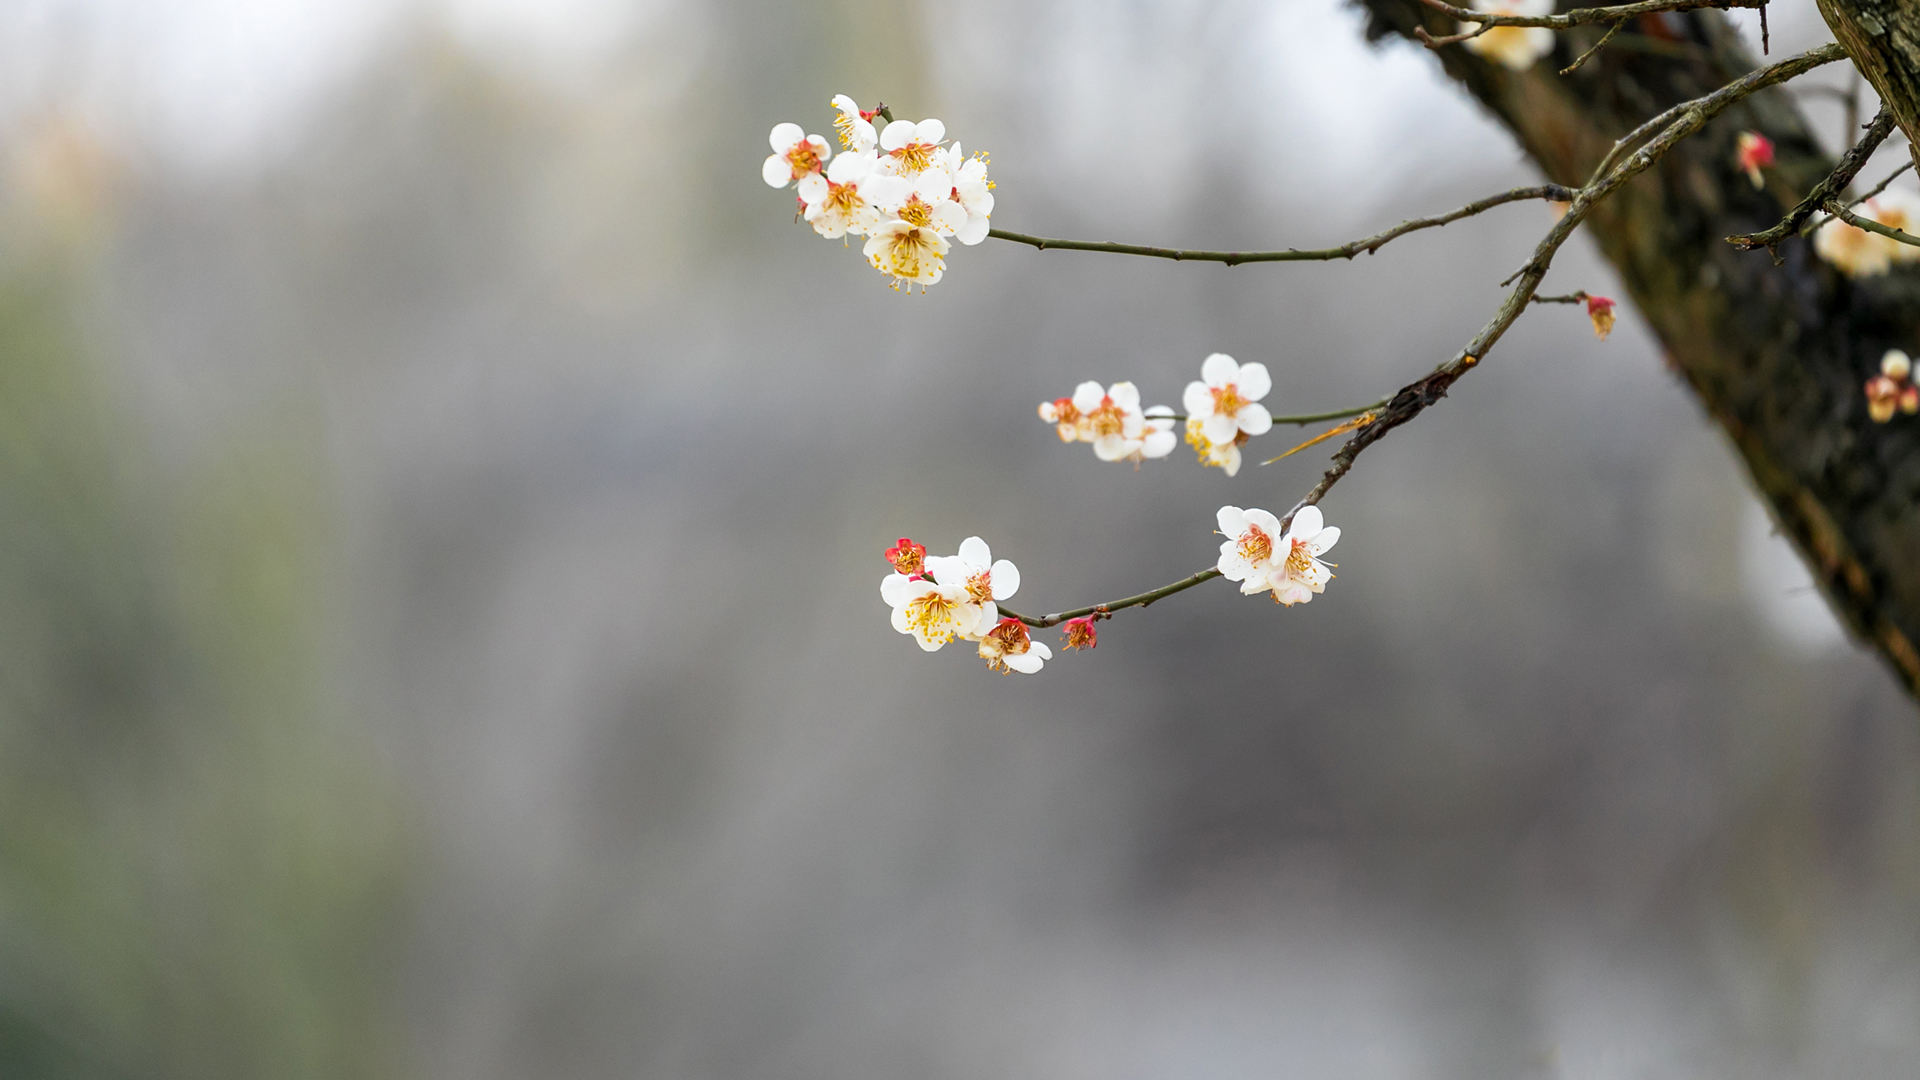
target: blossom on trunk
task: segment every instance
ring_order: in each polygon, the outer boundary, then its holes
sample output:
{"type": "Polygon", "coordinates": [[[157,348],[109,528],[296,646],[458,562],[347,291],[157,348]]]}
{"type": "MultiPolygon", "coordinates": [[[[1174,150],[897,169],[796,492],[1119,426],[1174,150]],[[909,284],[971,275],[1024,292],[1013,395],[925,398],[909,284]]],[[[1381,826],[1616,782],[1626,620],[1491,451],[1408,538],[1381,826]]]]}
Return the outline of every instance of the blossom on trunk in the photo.
{"type": "Polygon", "coordinates": [[[1595,295],[1589,295],[1586,301],[1586,307],[1597,339],[1605,341],[1616,323],[1615,307],[1617,302],[1607,297],[1595,295]]]}
{"type": "Polygon", "coordinates": [[[1003,672],[1037,673],[1052,655],[1050,648],[1042,642],[1034,641],[1025,625],[1017,618],[1008,617],[1002,619],[979,640],[978,655],[987,660],[990,668],[1003,672]]]}
{"type": "Polygon", "coordinates": [[[1890,350],[1883,356],[1880,373],[1867,381],[1865,387],[1870,419],[1877,423],[1887,423],[1899,411],[1910,415],[1920,411],[1920,389],[1911,381],[1912,363],[1905,351],[1890,350]]]}
{"type": "Polygon", "coordinates": [[[1737,137],[1736,166],[1745,173],[1756,189],[1763,188],[1765,181],[1761,171],[1775,164],[1775,148],[1773,142],[1765,136],[1755,131],[1744,131],[1737,137]]]}
{"type": "Polygon", "coordinates": [[[827,180],[821,173],[832,153],[828,145],[821,136],[806,134],[796,123],[780,123],[771,130],[769,141],[774,153],[763,162],[763,179],[770,187],[781,188],[799,182],[801,197],[810,203],[825,193],[827,180]]]}
{"type": "Polygon", "coordinates": [[[871,121],[874,113],[860,109],[855,101],[848,95],[841,94],[832,97],[830,104],[839,112],[833,123],[843,149],[859,152],[871,150],[877,145],[878,137],[871,121]]]}
{"type": "MultiPolygon", "coordinates": [[[[1536,61],[1552,52],[1555,46],[1554,31],[1544,27],[1497,26],[1464,42],[1465,47],[1478,55],[1516,71],[1523,71],[1531,67],[1536,61]]],[[[1474,0],[1473,9],[1491,14],[1521,16],[1540,16],[1552,14],[1555,0],[1474,0]]],[[[1459,29],[1469,32],[1482,24],[1462,21],[1459,29]]]]}
{"type": "Polygon", "coordinates": [[[1259,363],[1239,364],[1226,354],[1213,353],[1203,361],[1201,380],[1189,383],[1182,397],[1190,423],[1199,419],[1201,432],[1210,443],[1217,446],[1235,442],[1237,435],[1259,436],[1272,428],[1272,416],[1259,401],[1271,390],[1271,379],[1265,366],[1259,363]]]}

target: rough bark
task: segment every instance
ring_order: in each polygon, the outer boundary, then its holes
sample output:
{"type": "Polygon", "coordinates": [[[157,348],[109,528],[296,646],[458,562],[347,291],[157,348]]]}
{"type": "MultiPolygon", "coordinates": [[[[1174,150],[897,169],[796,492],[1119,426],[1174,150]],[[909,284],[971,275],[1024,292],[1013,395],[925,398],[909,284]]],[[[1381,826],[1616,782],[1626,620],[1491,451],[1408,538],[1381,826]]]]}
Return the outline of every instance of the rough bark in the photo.
{"type": "MultiPolygon", "coordinates": [[[[1786,89],[1773,89],[1745,100],[1596,209],[1587,226],[1676,367],[1742,456],[1758,489],[1845,623],[1884,656],[1912,694],[1920,690],[1920,418],[1873,424],[1861,389],[1887,349],[1920,346],[1920,271],[1908,269],[1853,282],[1816,259],[1807,240],[1793,237],[1778,246],[1779,265],[1763,251],[1739,252],[1723,238],[1771,227],[1832,168],[1786,89]],[[1774,140],[1778,162],[1759,191],[1735,167],[1735,139],[1750,128],[1774,140]]],[[[1522,73],[1485,62],[1458,45],[1435,50],[1438,63],[1499,118],[1551,182],[1578,186],[1619,137],[1665,108],[1721,86],[1755,67],[1723,14],[1702,12],[1641,18],[1572,75],[1556,73],[1601,36],[1601,28],[1560,34],[1556,52],[1522,73]]],[[[1455,29],[1416,0],[1355,0],[1371,13],[1369,37],[1411,36],[1417,26],[1437,35],[1455,29]]],[[[1822,0],[1823,5],[1894,7],[1893,0],[1822,0]]]]}
{"type": "Polygon", "coordinates": [[[1920,107],[1920,5],[1907,0],[1818,0],[1818,7],[1838,41],[1893,114],[1900,128],[1908,137],[1916,166],[1920,166],[1920,107]]]}

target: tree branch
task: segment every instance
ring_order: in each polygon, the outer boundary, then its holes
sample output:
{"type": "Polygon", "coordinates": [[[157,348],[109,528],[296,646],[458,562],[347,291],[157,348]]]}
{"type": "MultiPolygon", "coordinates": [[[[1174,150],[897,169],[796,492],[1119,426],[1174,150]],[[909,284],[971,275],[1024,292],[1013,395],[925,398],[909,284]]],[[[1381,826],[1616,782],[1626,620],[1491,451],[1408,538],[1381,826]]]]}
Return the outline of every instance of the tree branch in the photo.
{"type": "Polygon", "coordinates": [[[1460,42],[1479,36],[1496,27],[1542,27],[1559,30],[1601,23],[1619,23],[1642,15],[1700,9],[1764,8],[1766,0],[1651,0],[1611,7],[1577,9],[1558,15],[1532,16],[1500,14],[1457,7],[1440,0],[1420,0],[1426,6],[1464,23],[1478,24],[1476,29],[1442,37],[1431,36],[1424,28],[1416,28],[1414,34],[1431,49],[1460,42]]]}
{"type": "Polygon", "coordinates": [[[1882,108],[1873,120],[1865,134],[1851,147],[1833,171],[1823,179],[1776,225],[1762,232],[1728,237],[1726,241],[1741,250],[1752,250],[1757,247],[1769,248],[1795,233],[1810,216],[1847,189],[1857,174],[1895,127],[1895,118],[1890,110],[1882,108]]]}
{"type": "MultiPolygon", "coordinates": [[[[1283,532],[1302,508],[1318,503],[1351,469],[1359,454],[1394,428],[1408,422],[1446,395],[1452,384],[1477,365],[1530,303],[1555,254],[1596,205],[1659,160],[1677,143],[1695,133],[1730,106],[1750,94],[1846,56],[1838,44],[1829,44],[1755,71],[1707,95],[1683,103],[1661,115],[1675,117],[1658,136],[1603,177],[1574,192],[1567,212],[1549,231],[1515,276],[1519,279],[1499,309],[1462,352],[1389,398],[1379,419],[1360,429],[1334,454],[1332,466],[1282,520],[1283,532]]],[[[1116,601],[1031,619],[1002,607],[1002,613],[1035,628],[1048,628],[1072,618],[1141,606],[1221,576],[1217,568],[1198,572],[1166,586],[1116,601]]]]}
{"type": "Polygon", "coordinates": [[[1231,252],[1178,249],[1115,243],[1046,238],[996,229],[989,230],[989,237],[1030,245],[1040,250],[1052,249],[1093,251],[1169,259],[1176,261],[1202,261],[1219,262],[1230,266],[1245,263],[1351,259],[1364,252],[1370,254],[1394,239],[1411,232],[1442,226],[1510,202],[1528,200],[1571,201],[1574,191],[1561,185],[1547,184],[1514,189],[1470,203],[1453,211],[1432,217],[1412,219],[1376,235],[1334,248],[1254,252],[1231,252]]]}
{"type": "Polygon", "coordinates": [[[1836,200],[1830,200],[1823,209],[1848,224],[1867,231],[1878,234],[1908,245],[1920,246],[1920,238],[1876,221],[1856,215],[1836,200]]]}

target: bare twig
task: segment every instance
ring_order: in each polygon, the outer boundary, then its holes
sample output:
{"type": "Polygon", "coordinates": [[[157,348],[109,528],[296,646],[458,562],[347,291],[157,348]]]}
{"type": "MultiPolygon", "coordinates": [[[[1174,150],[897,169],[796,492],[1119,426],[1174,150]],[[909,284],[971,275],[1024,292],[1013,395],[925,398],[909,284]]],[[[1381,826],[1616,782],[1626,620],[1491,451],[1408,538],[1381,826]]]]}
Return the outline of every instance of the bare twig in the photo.
{"type": "Polygon", "coordinates": [[[1556,296],[1544,296],[1536,295],[1531,298],[1530,302],[1540,304],[1585,304],[1590,298],[1589,294],[1583,290],[1571,294],[1556,296]]]}
{"type": "Polygon", "coordinates": [[[1414,35],[1431,48],[1468,40],[1497,27],[1543,27],[1559,30],[1600,23],[1616,23],[1642,15],[1710,8],[1725,10],[1736,8],[1763,8],[1766,0],[1647,0],[1618,6],[1576,9],[1557,15],[1530,16],[1499,14],[1457,7],[1440,0],[1421,0],[1426,6],[1464,23],[1478,24],[1475,30],[1435,38],[1417,26],[1414,35]]]}
{"type": "Polygon", "coordinates": [[[1861,204],[1885,191],[1895,179],[1914,167],[1913,162],[1908,160],[1891,173],[1876,186],[1847,204],[1849,209],[1861,204]]]}
{"type": "MultiPolygon", "coordinates": [[[[1452,384],[1478,364],[1533,299],[1554,255],[1597,203],[1663,157],[1675,144],[1696,132],[1732,104],[1754,92],[1846,56],[1838,44],[1829,44],[1758,70],[1710,94],[1667,110],[1675,117],[1657,137],[1604,176],[1573,193],[1567,213],[1549,231],[1516,275],[1519,281],[1490,320],[1459,354],[1396,393],[1384,406],[1379,419],[1359,429],[1334,455],[1332,466],[1283,519],[1282,528],[1289,526],[1301,508],[1318,503],[1350,470],[1360,453],[1393,429],[1409,421],[1445,395],[1452,384]]],[[[1217,569],[1208,569],[1148,592],[1116,601],[1036,618],[1024,617],[1002,607],[1005,614],[1036,628],[1050,627],[1073,618],[1147,604],[1221,576],[1217,569]]],[[[1920,238],[1908,238],[1908,242],[1920,244],[1920,238]]]]}
{"type": "Polygon", "coordinates": [[[1832,172],[1824,178],[1776,225],[1762,232],[1728,237],[1726,241],[1743,251],[1761,247],[1769,248],[1796,232],[1810,216],[1846,189],[1860,170],[1893,129],[1895,121],[1890,110],[1882,108],[1866,132],[1847,152],[1832,172]]]}
{"type": "Polygon", "coordinates": [[[1596,43],[1558,73],[1563,76],[1569,75],[1579,68],[1611,40],[1618,32],[1624,23],[1615,21],[1596,43]]]}
{"type": "Polygon", "coordinates": [[[1509,190],[1477,201],[1441,215],[1409,220],[1378,234],[1334,248],[1251,252],[1232,252],[1165,248],[1139,245],[1047,238],[991,228],[989,237],[1030,245],[1040,250],[1054,249],[1104,252],[1185,261],[1219,262],[1229,266],[1245,263],[1351,259],[1362,253],[1370,254],[1396,238],[1415,231],[1442,226],[1507,203],[1528,200],[1570,201],[1574,190],[1560,185],[1548,184],[1509,190]]]}
{"type": "MultiPolygon", "coordinates": [[[[1321,413],[1279,416],[1271,416],[1273,424],[1290,424],[1302,426],[1307,424],[1345,418],[1359,415],[1386,404],[1386,398],[1363,406],[1321,413]]],[[[1189,418],[1183,414],[1163,414],[1146,418],[1150,420],[1156,419],[1184,421],[1189,418]]]]}
{"type": "Polygon", "coordinates": [[[1916,236],[1855,214],[1835,200],[1827,203],[1824,209],[1846,223],[1861,229],[1878,234],[1908,245],[1920,246],[1920,236],[1916,236]]]}

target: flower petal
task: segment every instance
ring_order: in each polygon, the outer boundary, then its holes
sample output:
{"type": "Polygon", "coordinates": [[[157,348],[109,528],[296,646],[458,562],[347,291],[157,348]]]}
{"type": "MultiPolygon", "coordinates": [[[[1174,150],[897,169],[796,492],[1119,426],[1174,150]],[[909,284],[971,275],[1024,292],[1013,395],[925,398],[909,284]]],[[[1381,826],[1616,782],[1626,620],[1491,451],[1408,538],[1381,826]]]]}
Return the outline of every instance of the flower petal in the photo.
{"type": "Polygon", "coordinates": [[[896,609],[905,603],[907,587],[910,583],[908,578],[904,575],[896,573],[885,576],[881,584],[881,594],[883,601],[896,609]]]}
{"type": "Polygon", "coordinates": [[[1119,435],[1104,435],[1094,440],[1094,450],[1099,460],[1111,462],[1121,460],[1130,453],[1126,439],[1119,435]]]}
{"type": "Polygon", "coordinates": [[[1251,436],[1263,435],[1273,427],[1273,421],[1271,415],[1264,405],[1253,402],[1242,407],[1236,415],[1239,430],[1251,436]]]}
{"type": "Polygon", "coordinates": [[[1108,388],[1107,394],[1123,411],[1132,412],[1138,412],[1140,408],[1140,395],[1136,386],[1128,380],[1113,384],[1108,388]]]}
{"type": "Polygon", "coordinates": [[[944,141],[946,133],[943,122],[937,119],[925,119],[915,125],[915,134],[917,142],[936,144],[944,141]]]}
{"type": "Polygon", "coordinates": [[[804,130],[797,124],[789,122],[776,124],[771,130],[769,140],[770,147],[776,155],[785,155],[794,145],[805,137],[804,130]]]}
{"type": "Polygon", "coordinates": [[[799,197],[810,206],[821,203],[830,191],[828,180],[817,171],[807,175],[801,179],[797,187],[799,197]]]}
{"type": "Polygon", "coordinates": [[[1325,526],[1322,513],[1317,506],[1310,504],[1300,509],[1295,515],[1291,523],[1290,535],[1303,538],[1309,538],[1321,532],[1325,526]]]}
{"type": "Polygon", "coordinates": [[[909,624],[907,612],[905,606],[896,606],[893,610],[891,616],[891,624],[896,631],[903,634],[912,634],[912,629],[909,624]]]}
{"type": "Polygon", "coordinates": [[[914,141],[915,125],[909,121],[896,121],[887,124],[880,135],[880,145],[882,149],[890,152],[901,148],[914,141]]]}
{"type": "Polygon", "coordinates": [[[1202,432],[1208,440],[1217,446],[1232,443],[1239,430],[1235,417],[1221,414],[1214,414],[1205,419],[1202,426],[1202,432]]]}
{"type": "Polygon", "coordinates": [[[990,220],[985,213],[970,213],[965,224],[958,229],[954,237],[963,244],[970,246],[979,244],[987,238],[990,230],[990,220]]]}
{"type": "Polygon", "coordinates": [[[989,546],[980,536],[971,536],[961,543],[958,550],[958,558],[967,565],[969,575],[987,569],[993,564],[989,546]]]}
{"type": "Polygon", "coordinates": [[[1240,366],[1236,381],[1241,398],[1250,401],[1258,401],[1266,396],[1271,390],[1272,382],[1269,372],[1264,364],[1256,362],[1240,366]]]}
{"type": "MultiPolygon", "coordinates": [[[[1026,653],[1004,656],[1001,661],[1012,671],[1028,674],[1036,673],[1042,669],[1045,658],[1031,650],[1026,653]]],[[[1045,647],[1036,642],[1033,646],[1037,649],[1045,647]]]]}
{"type": "Polygon", "coordinates": [[[1072,397],[1072,405],[1083,414],[1096,409],[1105,395],[1104,389],[1099,382],[1087,381],[1077,386],[1072,397]]]}
{"type": "Polygon", "coordinates": [[[1282,537],[1282,532],[1278,518],[1267,510],[1256,508],[1248,508],[1243,513],[1248,524],[1258,526],[1273,540],[1277,543],[1282,537]]]}
{"type": "Polygon", "coordinates": [[[784,157],[776,154],[768,157],[763,164],[763,179],[769,186],[777,188],[785,187],[791,180],[791,167],[784,157]]]}
{"type": "Polygon", "coordinates": [[[1219,532],[1227,537],[1236,539],[1247,531],[1249,521],[1247,512],[1236,506],[1229,505],[1221,507],[1217,512],[1216,519],[1219,532]]]}
{"type": "Polygon", "coordinates": [[[1332,548],[1338,540],[1342,531],[1337,527],[1327,527],[1322,530],[1306,543],[1306,550],[1310,556],[1317,556],[1332,548]]]}
{"type": "Polygon", "coordinates": [[[1216,455],[1222,462],[1222,467],[1226,476],[1231,477],[1236,475],[1242,465],[1242,455],[1239,446],[1228,445],[1224,447],[1217,448],[1216,455]]]}
{"type": "Polygon", "coordinates": [[[1207,383],[1195,381],[1188,384],[1183,394],[1183,404],[1188,417],[1205,418],[1213,413],[1213,400],[1207,383]]]}
{"type": "Polygon", "coordinates": [[[1143,457],[1149,459],[1156,459],[1168,456],[1177,446],[1177,437],[1169,430],[1157,429],[1146,434],[1143,439],[1141,452],[1143,457]]]}
{"type": "Polygon", "coordinates": [[[1220,353],[1209,354],[1203,362],[1201,373],[1202,379],[1208,386],[1219,388],[1224,387],[1233,382],[1239,370],[1239,366],[1230,355],[1220,353]]]}
{"type": "Polygon", "coordinates": [[[1008,560],[1002,559],[992,563],[991,573],[992,596],[995,601],[1009,599],[1017,592],[1021,583],[1020,573],[1015,564],[1008,560]]]}

